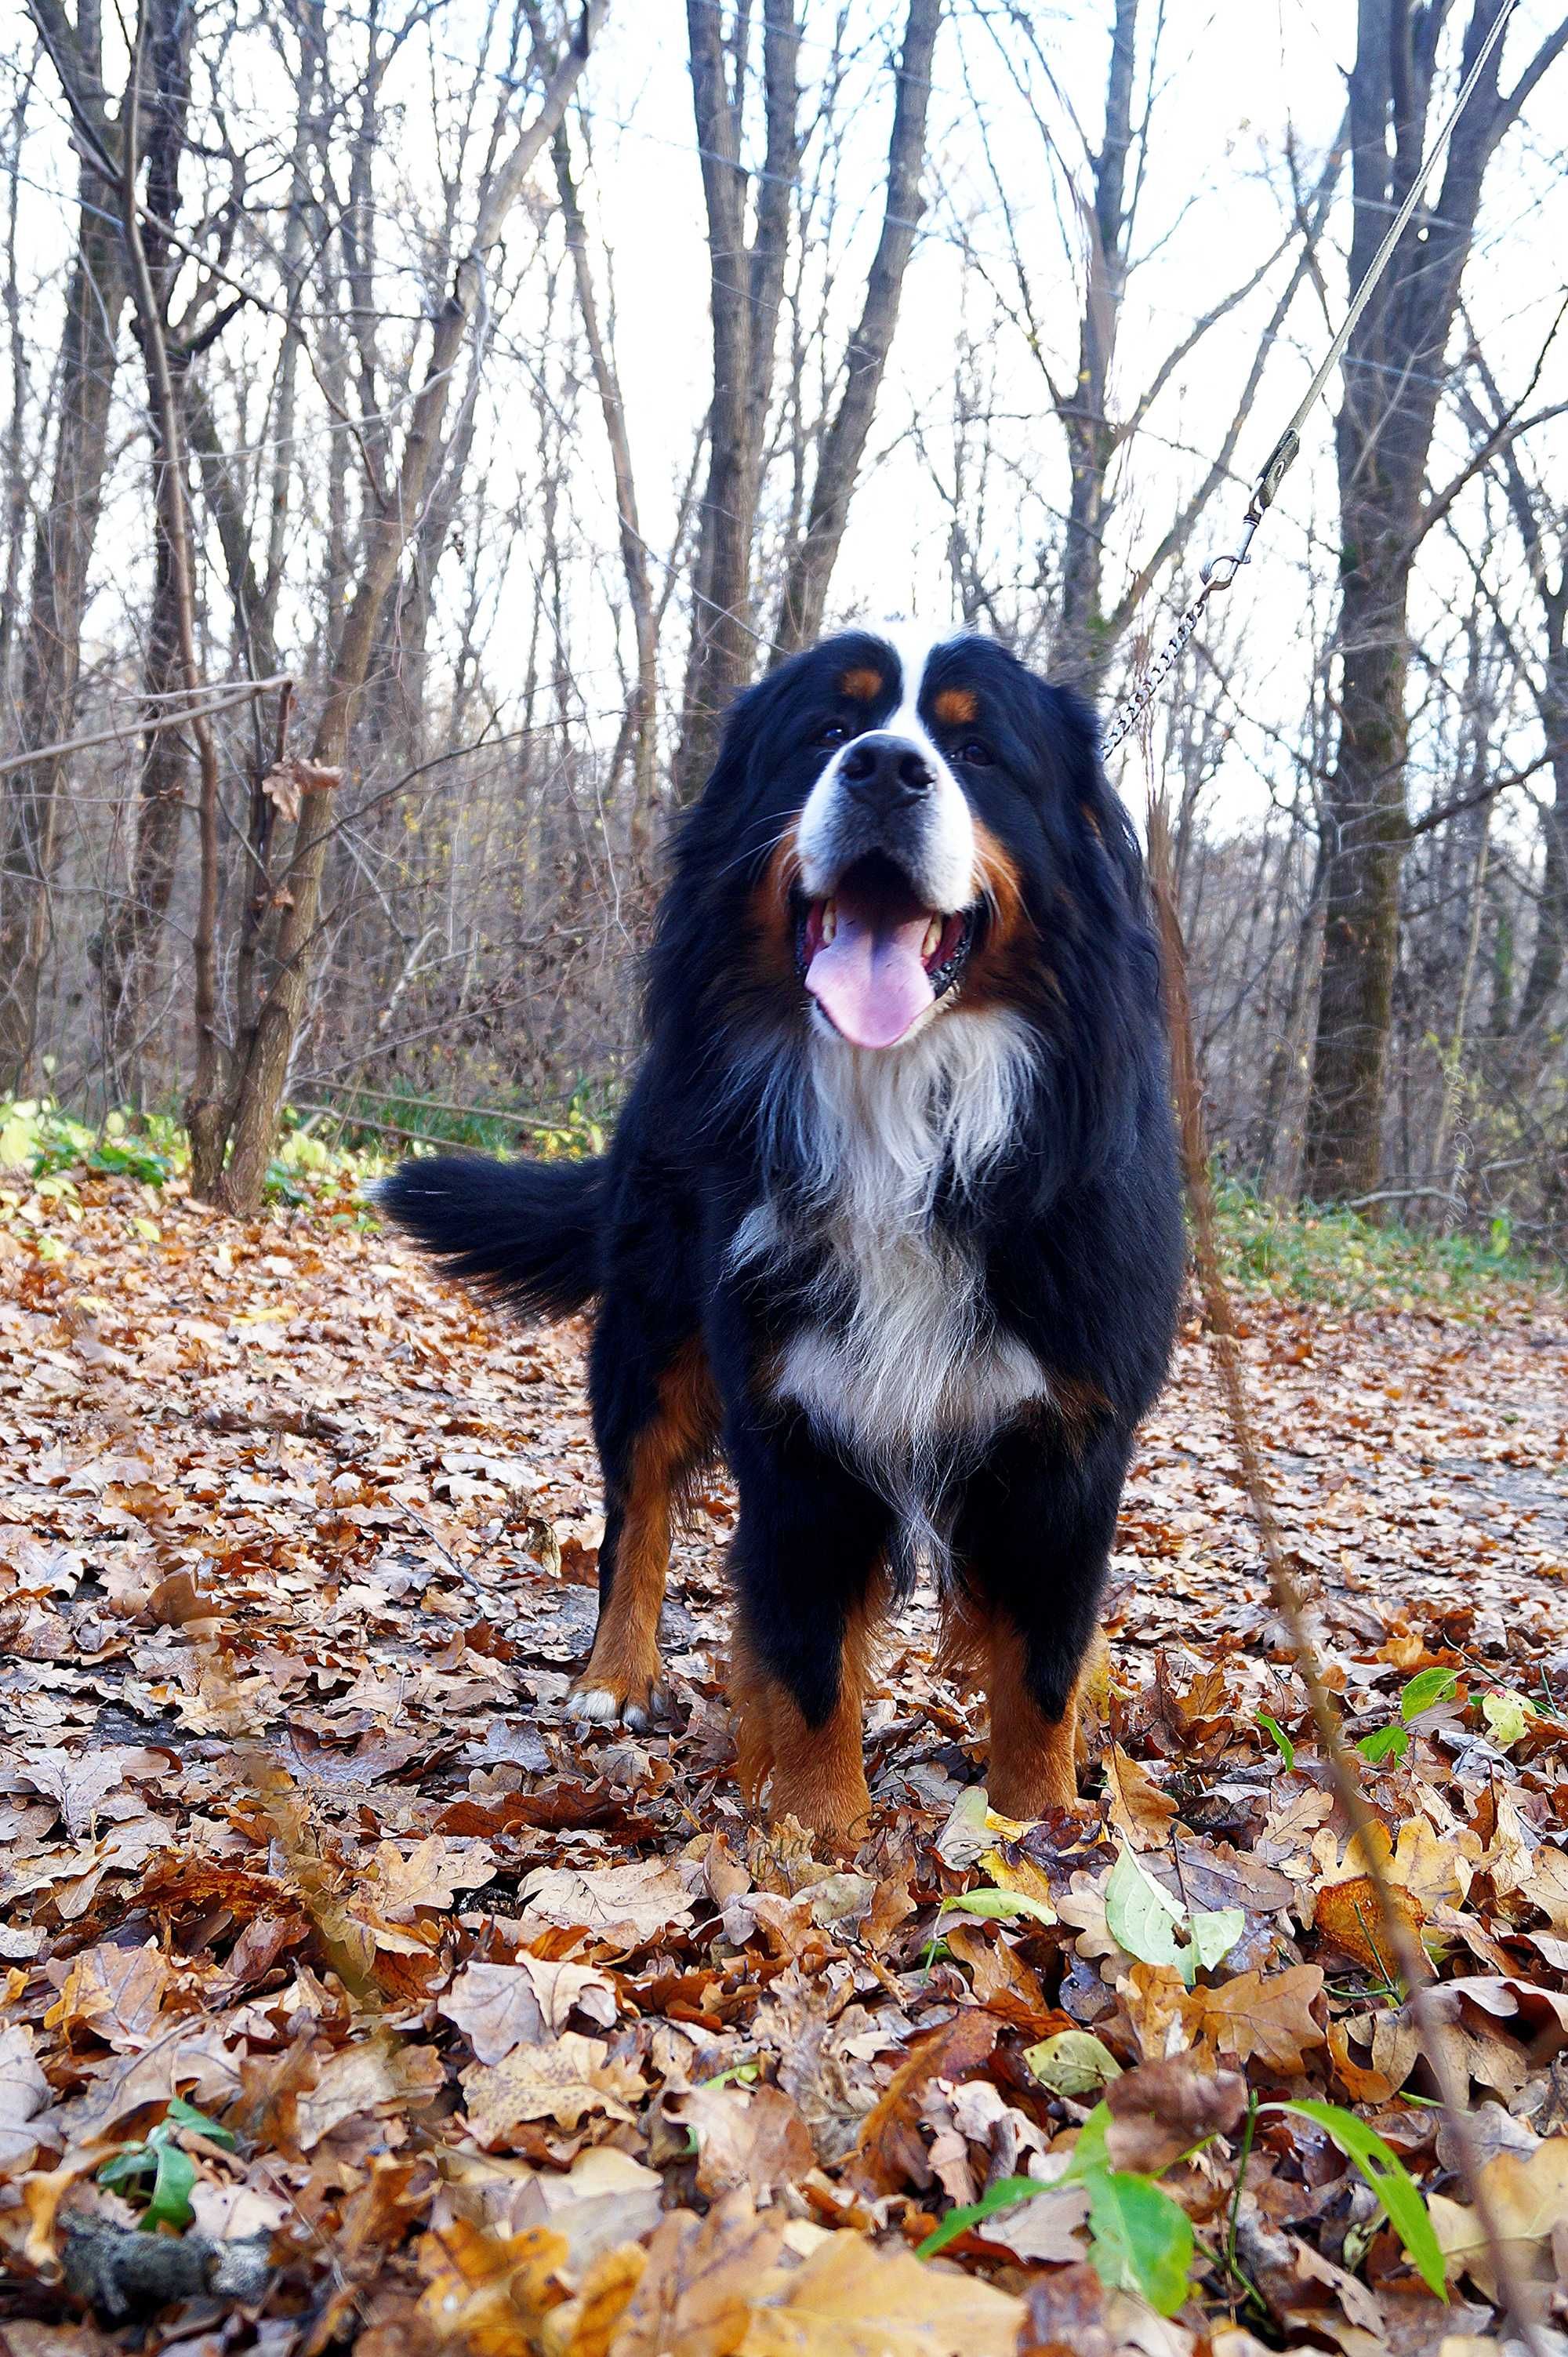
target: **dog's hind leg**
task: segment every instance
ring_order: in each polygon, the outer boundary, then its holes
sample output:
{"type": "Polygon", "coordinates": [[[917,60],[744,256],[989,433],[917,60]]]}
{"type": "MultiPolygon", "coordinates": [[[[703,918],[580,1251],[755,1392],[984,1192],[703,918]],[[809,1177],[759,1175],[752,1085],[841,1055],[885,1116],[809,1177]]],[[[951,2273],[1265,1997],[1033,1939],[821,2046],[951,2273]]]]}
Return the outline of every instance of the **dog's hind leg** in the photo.
{"type": "Polygon", "coordinates": [[[680,1490],[714,1450],[719,1410],[703,1347],[694,1337],[682,1344],[653,1372],[643,1338],[628,1330],[628,1322],[607,1312],[596,1335],[593,1371],[596,1433],[606,1484],[606,1520],[599,1561],[600,1609],[592,1654],[567,1700],[568,1713],[584,1722],[644,1727],[664,1706],[658,1631],[668,1571],[674,1510],[680,1490]]]}

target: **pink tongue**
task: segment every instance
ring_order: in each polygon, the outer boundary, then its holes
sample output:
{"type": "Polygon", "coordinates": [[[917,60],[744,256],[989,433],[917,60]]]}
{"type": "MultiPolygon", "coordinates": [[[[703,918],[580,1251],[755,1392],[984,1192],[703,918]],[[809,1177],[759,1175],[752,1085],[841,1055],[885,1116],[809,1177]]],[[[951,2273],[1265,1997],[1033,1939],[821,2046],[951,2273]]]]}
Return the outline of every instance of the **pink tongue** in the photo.
{"type": "Polygon", "coordinates": [[[805,983],[842,1036],[859,1048],[880,1049],[897,1043],[936,996],[920,953],[930,917],[924,910],[902,922],[875,918],[839,897],[835,938],[811,956],[805,983]]]}

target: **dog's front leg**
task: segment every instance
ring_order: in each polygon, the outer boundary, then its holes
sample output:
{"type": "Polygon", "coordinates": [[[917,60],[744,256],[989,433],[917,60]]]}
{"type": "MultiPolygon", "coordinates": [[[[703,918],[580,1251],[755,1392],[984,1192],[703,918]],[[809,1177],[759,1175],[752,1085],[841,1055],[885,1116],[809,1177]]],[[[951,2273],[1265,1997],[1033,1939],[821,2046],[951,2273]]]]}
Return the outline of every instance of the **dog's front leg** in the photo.
{"type": "Polygon", "coordinates": [[[953,1556],[960,1582],[950,1633],[953,1647],[985,1681],[991,1725],[988,1798],[998,1813],[1028,1822],[1077,1798],[1078,1699],[1101,1644],[1099,1611],[1128,1455],[1124,1436],[1108,1424],[1092,1436],[1021,1428],[1005,1437],[967,1487],[954,1531],[953,1556]]]}
{"type": "Polygon", "coordinates": [[[750,1429],[729,1438],[742,1502],[731,1563],[738,1589],[732,1694],[736,1714],[738,1770],[748,1803],[756,1806],[766,1786],[768,1815],[776,1821],[790,1814],[826,1841],[844,1846],[864,1832],[870,1802],[863,1758],[864,1702],[892,1520],[887,1505],[812,1438],[803,1418],[792,1414],[782,1426],[750,1429]]]}

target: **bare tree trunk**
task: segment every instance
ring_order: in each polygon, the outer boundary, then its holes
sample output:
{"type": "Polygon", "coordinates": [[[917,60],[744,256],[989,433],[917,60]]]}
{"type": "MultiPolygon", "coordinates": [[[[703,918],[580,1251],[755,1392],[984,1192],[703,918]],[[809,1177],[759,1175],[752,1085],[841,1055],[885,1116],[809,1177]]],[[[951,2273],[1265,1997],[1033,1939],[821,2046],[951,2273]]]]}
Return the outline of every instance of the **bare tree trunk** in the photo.
{"type": "MultiPolygon", "coordinates": [[[[1554,804],[1541,809],[1543,861],[1535,938],[1529,972],[1512,1026],[1519,1034],[1531,1030],[1550,1008],[1563,975],[1568,947],[1568,516],[1558,529],[1557,577],[1550,578],[1551,556],[1541,511],[1544,502],[1526,480],[1515,444],[1509,443],[1503,452],[1504,475],[1509,505],[1538,595],[1543,628],[1539,677],[1530,671],[1554,783],[1554,804]]],[[[1496,389],[1482,361],[1481,369],[1496,405],[1496,389]]]]}
{"type": "Polygon", "coordinates": [[[1535,938],[1530,963],[1514,1022],[1516,1032],[1528,1032],[1549,1012],[1562,980],[1568,955],[1568,653],[1563,636],[1564,609],[1568,607],[1568,577],[1563,578],[1551,595],[1552,613],[1546,659],[1546,676],[1541,698],[1541,716],[1552,753],[1555,803],[1541,811],[1544,850],[1535,938]]]}
{"type": "MultiPolygon", "coordinates": [[[[98,0],[81,0],[74,28],[53,0],[34,0],[35,15],[62,71],[70,71],[99,152],[82,141],[77,241],[59,364],[54,468],[35,538],[29,610],[23,651],[20,720],[23,745],[44,748],[70,737],[75,706],[88,577],[101,513],[119,323],[128,287],[117,217],[118,194],[99,159],[113,160],[113,137],[101,76],[101,30],[98,0]]],[[[46,755],[10,779],[5,817],[3,911],[0,915],[0,1091],[25,1087],[34,1057],[40,976],[49,941],[49,898],[66,769],[60,757],[46,755]]]]}
{"type": "MultiPolygon", "coordinates": [[[[755,670],[757,640],[751,623],[753,549],[768,413],[773,382],[777,321],[788,252],[789,210],[800,172],[798,59],[800,35],[794,0],[764,0],[764,76],[768,138],[753,239],[746,241],[747,176],[739,157],[745,58],[736,55],[734,90],[730,85],[719,10],[708,0],[687,0],[693,98],[708,224],[714,359],[709,466],[693,583],[693,616],[674,783],[679,799],[688,801],[699,791],[712,765],[724,711],[755,670]]],[[[743,10],[736,38],[744,46],[746,17],[743,10]]]]}
{"type": "Polygon", "coordinates": [[[553,140],[556,181],[585,333],[610,454],[616,493],[622,560],[636,649],[636,684],[626,726],[633,749],[633,788],[629,841],[634,860],[642,861],[649,848],[654,802],[657,703],[657,619],[647,547],[641,533],[622,393],[615,360],[600,317],[581,209],[573,178],[568,137],[564,124],[553,140]]]}
{"type": "Polygon", "coordinates": [[[1097,674],[1105,652],[1102,605],[1106,476],[1119,440],[1108,415],[1110,383],[1127,275],[1126,169],[1131,145],[1135,42],[1140,0],[1116,0],[1102,146],[1095,163],[1089,282],[1081,313],[1079,366],[1073,393],[1059,412],[1067,436],[1071,475],[1057,625],[1052,646],[1053,671],[1068,681],[1089,681],[1097,674]]]}
{"type": "MultiPolygon", "coordinates": [[[[1423,484],[1447,348],[1488,160],[1525,95],[1568,36],[1568,25],[1546,40],[1509,96],[1498,91],[1498,51],[1494,51],[1451,141],[1440,192],[1430,210],[1419,209],[1354,333],[1345,361],[1345,396],[1337,426],[1343,583],[1340,737],[1325,813],[1329,833],[1324,952],[1308,1115],[1305,1191],[1316,1200],[1370,1194],[1380,1182],[1384,1084],[1400,925],[1400,875],[1409,833],[1405,787],[1407,612],[1423,484]]],[[[1359,0],[1358,50],[1349,89],[1355,215],[1348,279],[1359,285],[1396,208],[1409,190],[1426,139],[1444,10],[1413,10],[1407,0],[1359,0]]],[[[1506,0],[1474,0],[1464,42],[1464,70],[1476,59],[1506,0]]]]}
{"type": "MultiPolygon", "coordinates": [[[[104,936],[102,965],[106,1047],[120,1094],[134,1084],[134,1063],[158,942],[173,888],[189,765],[182,730],[164,728],[146,735],[139,785],[140,803],[130,886],[104,936]]],[[[158,358],[143,330],[158,522],[155,532],[155,574],[144,667],[150,722],[168,714],[168,698],[185,684],[180,606],[186,589],[167,520],[177,500],[184,516],[189,498],[184,475],[185,387],[189,354],[169,341],[169,299],[180,258],[159,230],[150,224],[143,235],[149,279],[157,307],[177,447],[170,449],[162,439],[158,358]],[[166,488],[162,479],[169,468],[181,469],[181,482],[166,488]]],[[[149,211],[166,222],[178,219],[180,168],[189,98],[188,62],[191,16],[183,0],[149,0],[149,69],[146,200],[149,211]]]]}
{"type": "Polygon", "coordinates": [[[437,451],[451,377],[478,298],[481,271],[523,188],[532,164],[561,122],[605,8],[605,0],[595,0],[585,18],[584,32],[557,64],[539,111],[482,193],[472,252],[459,266],[451,292],[435,323],[427,371],[411,413],[398,479],[386,504],[371,522],[364,568],[343,623],[312,748],[310,770],[295,829],[270,983],[260,1006],[226,1123],[231,1144],[229,1167],[215,1189],[229,1209],[246,1215],[257,1207],[275,1140],[293,1047],[308,996],[328,841],[332,831],[330,795],[321,789],[333,771],[340,772],[386,600],[393,586],[413,520],[420,512],[437,451]]]}
{"type": "Polygon", "coordinates": [[[1314,1200],[1373,1192],[1380,1178],[1383,1087],[1399,933],[1401,868],[1409,836],[1404,796],[1407,576],[1364,562],[1346,576],[1342,614],[1343,662],[1338,754],[1328,789],[1330,843],[1325,878],[1324,944],[1309,1107],[1305,1189],[1314,1200]]]}
{"type": "MultiPolygon", "coordinates": [[[[156,512],[171,584],[169,599],[177,640],[179,685],[193,700],[203,684],[197,650],[194,576],[180,399],[169,352],[163,306],[167,292],[157,285],[143,234],[137,193],[139,109],[149,32],[145,5],[138,17],[123,118],[121,212],[132,294],[145,354],[155,424],[156,512]]],[[[200,779],[199,814],[200,876],[193,949],[196,1065],[184,1114],[192,1142],[192,1189],[199,1192],[210,1175],[203,1158],[211,1151],[208,1108],[219,1104],[224,1059],[217,1028],[216,941],[219,889],[219,779],[217,749],[209,720],[197,716],[190,724],[198,747],[200,779]]],[[[172,28],[178,21],[173,15],[163,21],[172,28]]]]}
{"type": "Polygon", "coordinates": [[[10,117],[4,296],[11,375],[11,406],[5,438],[5,551],[3,583],[0,587],[0,694],[8,705],[12,680],[12,660],[19,612],[28,488],[25,454],[26,412],[30,371],[22,315],[19,234],[21,212],[21,157],[35,77],[31,70],[19,81],[10,117]]]}
{"type": "MultiPolygon", "coordinates": [[[[843,389],[819,460],[805,534],[792,554],[783,595],[778,651],[780,657],[810,644],[818,635],[898,316],[904,277],[913,249],[920,205],[919,183],[924,162],[932,57],[941,13],[941,0],[910,0],[897,82],[881,235],[869,274],[865,307],[846,354],[843,389]]],[[[1135,11],[1136,0],[1120,0],[1120,7],[1135,11]]]]}

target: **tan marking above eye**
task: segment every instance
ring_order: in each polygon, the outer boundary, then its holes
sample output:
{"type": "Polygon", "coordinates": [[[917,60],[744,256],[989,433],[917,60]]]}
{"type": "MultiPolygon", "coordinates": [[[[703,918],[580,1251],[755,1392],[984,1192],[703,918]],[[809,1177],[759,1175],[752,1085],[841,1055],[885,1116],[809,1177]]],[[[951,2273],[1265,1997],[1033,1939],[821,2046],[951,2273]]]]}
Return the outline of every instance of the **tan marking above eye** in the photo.
{"type": "Polygon", "coordinates": [[[850,668],[843,674],[840,683],[841,691],[844,696],[860,703],[871,703],[884,692],[885,681],[882,673],[869,665],[850,668]]]}
{"type": "Polygon", "coordinates": [[[933,709],[936,719],[944,726],[956,726],[969,725],[976,719],[978,712],[978,698],[972,690],[960,687],[949,687],[939,692],[934,698],[933,709]]]}

